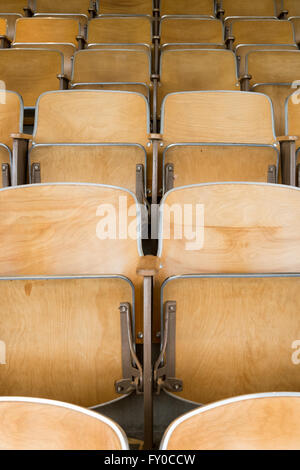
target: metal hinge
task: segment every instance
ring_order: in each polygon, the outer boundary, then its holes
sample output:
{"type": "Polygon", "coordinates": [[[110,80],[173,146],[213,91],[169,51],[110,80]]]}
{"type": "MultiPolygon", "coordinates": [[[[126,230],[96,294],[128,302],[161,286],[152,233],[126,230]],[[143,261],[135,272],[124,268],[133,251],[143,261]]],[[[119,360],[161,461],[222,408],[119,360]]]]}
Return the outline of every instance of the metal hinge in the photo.
{"type": "Polygon", "coordinates": [[[41,176],[40,163],[36,162],[37,163],[33,163],[31,167],[31,183],[34,184],[40,184],[41,182],[41,176]]]}
{"type": "Polygon", "coordinates": [[[143,372],[142,367],[136,355],[133,344],[132,325],[130,303],[121,303],[120,306],[121,334],[122,348],[122,364],[123,378],[115,382],[115,389],[118,394],[127,394],[134,391],[138,394],[142,394],[143,384],[143,372]]]}
{"type": "Polygon", "coordinates": [[[167,163],[165,167],[165,192],[169,191],[169,190],[173,189],[174,185],[174,164],[172,163],[167,163]]]}
{"type": "Polygon", "coordinates": [[[165,317],[163,340],[160,356],[156,362],[154,369],[154,381],[156,385],[156,391],[158,395],[162,389],[172,392],[181,392],[183,389],[183,381],[175,377],[175,349],[176,327],[176,301],[169,301],[165,303],[164,310],[165,317]]]}
{"type": "Polygon", "coordinates": [[[4,188],[10,186],[10,168],[9,164],[5,163],[3,163],[2,166],[2,187],[4,188]]]}
{"type": "Polygon", "coordinates": [[[276,175],[276,166],[274,165],[269,165],[268,169],[268,173],[267,182],[272,184],[276,184],[277,180],[276,175]]]}

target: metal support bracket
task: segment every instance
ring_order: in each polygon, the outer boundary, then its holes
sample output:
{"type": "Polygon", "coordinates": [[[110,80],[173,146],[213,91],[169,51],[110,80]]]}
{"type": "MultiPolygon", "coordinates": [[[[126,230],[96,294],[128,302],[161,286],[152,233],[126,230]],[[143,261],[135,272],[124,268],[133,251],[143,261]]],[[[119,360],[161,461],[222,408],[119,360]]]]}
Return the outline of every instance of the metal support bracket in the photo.
{"type": "Polygon", "coordinates": [[[31,183],[34,184],[40,184],[41,182],[41,174],[40,163],[38,162],[34,163],[33,163],[31,167],[31,183]]]}
{"type": "Polygon", "coordinates": [[[121,334],[122,348],[122,364],[123,378],[115,382],[115,389],[118,394],[127,394],[134,391],[138,394],[142,394],[143,382],[143,372],[142,367],[136,355],[133,344],[131,313],[130,303],[121,303],[120,306],[121,334]]]}
{"type": "Polygon", "coordinates": [[[239,79],[241,88],[241,91],[250,91],[250,81],[252,78],[252,76],[250,75],[245,75],[239,79]]]}
{"type": "Polygon", "coordinates": [[[10,186],[10,168],[9,164],[5,163],[3,163],[2,166],[2,188],[10,186]]]}
{"type": "Polygon", "coordinates": [[[183,390],[183,382],[175,377],[175,353],[176,331],[176,301],[167,301],[164,306],[164,331],[163,344],[160,355],[155,365],[154,372],[154,379],[156,386],[156,393],[159,394],[162,389],[172,392],[179,392],[183,390]]]}
{"type": "Polygon", "coordinates": [[[60,90],[67,90],[69,85],[69,79],[64,75],[61,74],[57,75],[58,80],[59,78],[60,84],[60,90]]]}
{"type": "Polygon", "coordinates": [[[165,192],[169,191],[169,190],[173,189],[174,185],[174,164],[172,163],[167,163],[165,166],[165,192]]]}
{"type": "Polygon", "coordinates": [[[267,182],[272,184],[276,184],[277,182],[276,173],[276,166],[274,165],[269,165],[268,170],[267,182]]]}
{"type": "Polygon", "coordinates": [[[145,189],[144,191],[145,184],[144,165],[142,164],[137,164],[136,167],[136,195],[137,199],[140,204],[143,204],[145,199],[145,189]]]}

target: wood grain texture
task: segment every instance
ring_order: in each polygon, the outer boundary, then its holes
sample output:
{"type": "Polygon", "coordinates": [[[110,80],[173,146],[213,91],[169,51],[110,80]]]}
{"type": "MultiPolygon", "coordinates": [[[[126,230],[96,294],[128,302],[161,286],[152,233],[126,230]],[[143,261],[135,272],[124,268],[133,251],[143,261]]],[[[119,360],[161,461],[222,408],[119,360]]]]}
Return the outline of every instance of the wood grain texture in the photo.
{"type": "Polygon", "coordinates": [[[273,144],[275,138],[272,127],[272,112],[271,105],[267,97],[263,95],[239,92],[217,92],[205,92],[181,93],[168,95],[165,100],[165,105],[162,132],[165,145],[182,142],[213,142],[273,144]]]}
{"type": "Polygon", "coordinates": [[[5,1],[2,1],[0,7],[1,13],[17,13],[23,15],[24,15],[24,11],[23,9],[26,5],[27,7],[26,0],[9,0],[5,1]]]}
{"type": "Polygon", "coordinates": [[[236,73],[236,61],[235,56],[231,51],[223,50],[195,49],[175,50],[169,49],[162,52],[161,59],[161,66],[160,83],[158,89],[158,105],[159,110],[163,99],[168,93],[187,91],[214,90],[238,90],[240,89],[236,73]],[[219,73],[222,68],[222,74],[219,73]]]}
{"type": "Polygon", "coordinates": [[[100,9],[100,14],[116,14],[121,15],[125,14],[140,15],[148,15],[152,16],[153,11],[153,7],[152,0],[101,0],[100,9]]]}
{"type": "Polygon", "coordinates": [[[275,132],[277,136],[285,135],[285,103],[287,99],[292,93],[294,90],[292,89],[290,84],[284,85],[268,84],[266,85],[259,85],[252,87],[253,91],[263,93],[267,95],[271,99],[273,107],[275,123],[275,132]]]}
{"type": "Polygon", "coordinates": [[[15,38],[14,42],[19,43],[38,43],[42,42],[47,43],[69,43],[74,44],[77,48],[77,43],[76,38],[79,33],[79,23],[77,20],[68,18],[56,18],[32,17],[30,18],[24,18],[17,20],[15,38]]]}
{"type": "Polygon", "coordinates": [[[72,146],[64,146],[37,146],[32,149],[30,155],[30,164],[40,163],[42,183],[63,182],[78,182],[108,184],[126,188],[135,193],[136,189],[136,165],[141,164],[145,165],[145,153],[141,147],[135,146],[72,146]]]}
{"type": "Polygon", "coordinates": [[[114,390],[114,381],[122,379],[122,353],[119,306],[122,301],[128,302],[132,305],[132,296],[130,284],[121,279],[93,279],[61,280],[0,281],[0,288],[5,295],[5,306],[0,316],[0,329],[2,341],[6,343],[6,364],[0,366],[0,375],[1,379],[0,392],[2,396],[25,396],[54,399],[87,407],[101,404],[119,397],[114,390]]]}
{"type": "Polygon", "coordinates": [[[152,41],[151,22],[148,17],[140,17],[136,16],[128,17],[123,16],[117,17],[111,17],[101,17],[90,21],[88,29],[88,44],[110,44],[114,43],[119,44],[134,44],[138,43],[143,44],[151,44],[152,41]]]}
{"type": "Polygon", "coordinates": [[[300,51],[293,50],[289,51],[290,50],[274,51],[271,50],[267,51],[254,51],[248,54],[248,66],[246,72],[252,75],[251,84],[256,83],[291,83],[298,79],[300,71],[300,51]]]}
{"type": "Polygon", "coordinates": [[[7,32],[7,20],[4,18],[0,18],[0,35],[5,36],[6,36],[7,32]]]}
{"type": "Polygon", "coordinates": [[[223,8],[225,11],[225,17],[240,16],[269,16],[271,17],[276,15],[275,6],[274,0],[264,0],[263,2],[260,0],[254,0],[250,2],[246,2],[243,0],[223,0],[223,8]]]}
{"type": "Polygon", "coordinates": [[[300,6],[298,1],[296,0],[284,0],[283,2],[283,6],[285,10],[288,10],[288,16],[291,17],[296,16],[300,16],[300,6]]]}
{"type": "Polygon", "coordinates": [[[163,301],[176,300],[176,376],[183,381],[183,391],[177,396],[200,403],[210,403],[218,400],[245,394],[281,391],[300,392],[300,377],[297,366],[292,362],[292,356],[295,351],[292,346],[295,340],[300,335],[299,312],[300,305],[297,294],[300,284],[300,278],[214,278],[206,279],[197,278],[173,280],[164,287],[163,301]]]}
{"type": "Polygon", "coordinates": [[[169,450],[279,450],[293,450],[300,449],[299,418],[300,412],[299,397],[281,397],[255,398],[217,406],[213,409],[205,410],[179,424],[171,435],[167,448],[169,450]]]}
{"type": "MultiPolygon", "coordinates": [[[[272,44],[274,45],[258,45],[260,46],[252,45],[247,45],[237,46],[236,50],[236,54],[240,63],[239,72],[240,77],[242,77],[249,72],[247,72],[246,62],[248,54],[258,51],[264,51],[267,58],[267,54],[270,50],[272,52],[275,51],[285,51],[283,52],[293,51],[300,52],[296,44],[280,45],[272,44]]],[[[266,64],[262,64],[262,71],[266,67],[271,66],[272,61],[266,58],[266,64]]],[[[278,59],[277,61],[272,69],[274,72],[274,76],[276,76],[277,69],[278,63],[278,59]]],[[[280,72],[280,65],[279,67],[279,74],[280,72]]],[[[290,75],[292,72],[290,70],[290,75]]]]}
{"type": "Polygon", "coordinates": [[[192,184],[213,182],[232,181],[239,181],[260,182],[267,183],[268,169],[268,165],[277,165],[278,154],[273,147],[215,146],[186,146],[185,145],[171,147],[167,150],[165,160],[165,165],[174,164],[174,187],[178,187],[192,184]]]}
{"type": "Polygon", "coordinates": [[[137,221],[134,197],[126,191],[108,187],[71,184],[61,185],[29,186],[0,191],[2,219],[0,229],[0,237],[6,249],[0,258],[0,275],[54,275],[115,274],[127,276],[136,285],[137,329],[141,328],[142,280],[135,273],[140,258],[136,241],[131,236],[124,239],[99,239],[96,232],[100,230],[99,223],[104,224],[104,217],[108,217],[107,222],[112,229],[116,228],[116,237],[118,238],[120,223],[125,219],[134,235],[137,221]],[[116,222],[113,210],[115,207],[117,212],[116,222]],[[102,206],[105,210],[102,214],[98,212],[102,206]]]}
{"type": "Polygon", "coordinates": [[[222,23],[218,20],[197,17],[195,18],[183,17],[167,17],[161,20],[161,44],[172,43],[174,44],[179,43],[192,43],[215,44],[224,44],[223,30],[222,23]]]}
{"type": "Polygon", "coordinates": [[[22,110],[22,105],[20,97],[15,93],[11,92],[7,92],[0,90],[0,98],[1,102],[0,107],[0,142],[12,148],[12,140],[10,136],[13,133],[21,131],[20,126],[20,117],[22,110]]]}
{"type": "Polygon", "coordinates": [[[261,19],[249,20],[243,19],[245,20],[236,20],[231,23],[231,35],[235,37],[234,45],[243,44],[295,44],[294,37],[293,27],[290,21],[266,20],[261,19]]]}
{"type": "Polygon", "coordinates": [[[102,142],[139,143],[146,146],[148,132],[147,125],[147,104],[145,99],[138,94],[117,92],[85,91],[68,91],[43,95],[39,101],[37,129],[33,139],[37,143],[97,143],[102,142]]]}
{"type": "Polygon", "coordinates": [[[116,82],[125,82],[144,83],[150,86],[150,55],[146,51],[130,49],[131,50],[120,50],[116,49],[84,50],[77,52],[74,59],[72,79],[72,83],[93,83],[116,82]]]}
{"type": "Polygon", "coordinates": [[[71,14],[73,13],[89,15],[88,11],[90,6],[90,0],[68,0],[68,2],[56,2],[55,4],[50,0],[35,0],[35,13],[67,13],[71,14]]]}
{"type": "Polygon", "coordinates": [[[203,185],[178,189],[166,195],[164,208],[165,214],[162,230],[163,241],[162,248],[162,266],[161,277],[164,279],[172,275],[194,273],[267,273],[300,272],[299,229],[298,219],[300,192],[297,188],[290,187],[256,184],[217,184],[203,185]],[[167,210],[175,204],[183,210],[185,203],[193,207],[193,221],[186,219],[186,235],[179,239],[174,239],[174,229],[180,230],[180,221],[174,225],[174,218],[171,213],[169,230],[167,210]],[[186,243],[190,241],[187,236],[193,230],[198,233],[204,233],[204,243],[201,249],[187,250],[186,243]],[[204,223],[201,216],[196,222],[196,204],[203,204],[204,216],[204,223]]]}
{"type": "Polygon", "coordinates": [[[44,92],[51,90],[58,90],[60,84],[57,77],[62,71],[62,56],[59,52],[48,50],[21,49],[13,48],[11,49],[4,49],[0,50],[0,72],[1,78],[6,84],[7,89],[18,92],[22,97],[24,102],[24,106],[35,106],[38,97],[44,92]]]}
{"type": "Polygon", "coordinates": [[[203,15],[214,16],[215,12],[214,9],[214,2],[211,0],[201,0],[200,2],[197,0],[176,0],[176,3],[172,0],[161,0],[160,10],[161,12],[161,16],[166,15],[203,15]]]}
{"type": "Polygon", "coordinates": [[[100,420],[98,415],[90,416],[79,410],[75,410],[71,408],[53,403],[47,403],[11,401],[6,401],[2,399],[0,405],[1,420],[0,435],[0,450],[121,450],[123,447],[119,437],[112,427],[105,422],[100,420]]]}

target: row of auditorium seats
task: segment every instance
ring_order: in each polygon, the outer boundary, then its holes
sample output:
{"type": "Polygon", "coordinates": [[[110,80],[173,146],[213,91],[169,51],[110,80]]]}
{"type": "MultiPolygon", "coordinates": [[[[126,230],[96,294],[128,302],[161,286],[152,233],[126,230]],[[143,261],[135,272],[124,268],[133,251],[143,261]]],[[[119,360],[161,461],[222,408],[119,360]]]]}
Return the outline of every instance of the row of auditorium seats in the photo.
{"type": "Polygon", "coordinates": [[[1,136],[2,187],[34,183],[73,182],[111,184],[126,188],[135,193],[139,202],[143,204],[152,190],[157,198],[172,188],[190,184],[229,181],[265,182],[298,185],[298,158],[300,146],[300,110],[297,92],[287,100],[284,114],[286,123],[285,131],[281,137],[276,134],[271,103],[265,94],[236,91],[223,91],[185,92],[168,94],[162,105],[160,134],[151,134],[149,106],[144,96],[138,93],[115,91],[68,90],[44,93],[38,100],[33,135],[23,134],[23,105],[20,96],[14,92],[1,92],[2,102],[0,106],[1,136]]]}
{"type": "MultiPolygon", "coordinates": [[[[297,16],[300,14],[299,4],[297,0],[217,0],[178,0],[175,2],[172,0],[160,0],[159,4],[159,8],[161,16],[168,15],[194,15],[211,16],[222,15],[223,17],[244,16],[264,16],[268,17],[297,16]]],[[[94,1],[86,0],[71,0],[55,4],[48,0],[6,0],[1,6],[2,12],[11,13],[24,14],[24,10],[28,15],[45,13],[94,15],[99,14],[132,14],[152,15],[155,2],[151,0],[107,0],[98,0],[94,1]]]]}
{"type": "Polygon", "coordinates": [[[300,190],[294,187],[268,184],[226,183],[186,186],[167,192],[160,206],[159,246],[157,256],[143,256],[140,231],[141,215],[135,196],[127,190],[112,186],[69,183],[20,186],[0,190],[0,235],[3,246],[0,257],[0,285],[2,296],[0,327],[1,347],[0,396],[24,396],[57,400],[85,407],[101,406],[124,395],[144,390],[146,443],[151,440],[152,426],[149,416],[151,409],[152,379],[157,393],[163,389],[177,398],[198,404],[209,404],[218,400],[251,393],[280,392],[294,392],[299,390],[297,349],[300,332],[298,317],[298,300],[300,261],[300,190]],[[151,351],[151,330],[155,338],[161,337],[161,350],[154,368],[148,362],[151,351]],[[136,337],[144,338],[144,360],[140,362],[135,351],[136,337]],[[188,206],[193,213],[185,213],[188,206]]]}
{"type": "MultiPolygon", "coordinates": [[[[300,393],[279,393],[277,394],[261,394],[244,396],[202,407],[175,420],[165,433],[161,442],[161,450],[273,450],[292,450],[299,449],[299,435],[300,393]]],[[[0,427],[0,450],[129,450],[128,440],[123,430],[113,421],[97,413],[72,405],[50,400],[10,397],[2,397],[0,401],[1,422],[0,427]]],[[[180,463],[185,460],[181,455],[180,463]]]]}

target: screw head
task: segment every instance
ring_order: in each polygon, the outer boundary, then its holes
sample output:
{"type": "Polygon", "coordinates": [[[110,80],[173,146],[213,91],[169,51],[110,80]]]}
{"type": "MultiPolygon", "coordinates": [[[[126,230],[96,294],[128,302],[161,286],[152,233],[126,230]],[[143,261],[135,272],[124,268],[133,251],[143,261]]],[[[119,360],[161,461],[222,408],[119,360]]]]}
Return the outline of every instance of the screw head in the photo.
{"type": "Polygon", "coordinates": [[[123,391],[123,387],[122,386],[118,386],[117,388],[117,392],[120,393],[123,391]]]}
{"type": "Polygon", "coordinates": [[[139,340],[140,339],[143,339],[144,336],[142,332],[138,332],[137,336],[139,340]]]}
{"type": "Polygon", "coordinates": [[[157,332],[156,334],[156,338],[160,338],[161,336],[161,332],[157,332]]]}

